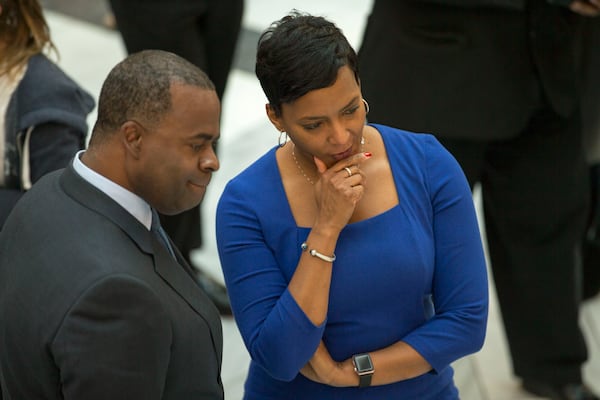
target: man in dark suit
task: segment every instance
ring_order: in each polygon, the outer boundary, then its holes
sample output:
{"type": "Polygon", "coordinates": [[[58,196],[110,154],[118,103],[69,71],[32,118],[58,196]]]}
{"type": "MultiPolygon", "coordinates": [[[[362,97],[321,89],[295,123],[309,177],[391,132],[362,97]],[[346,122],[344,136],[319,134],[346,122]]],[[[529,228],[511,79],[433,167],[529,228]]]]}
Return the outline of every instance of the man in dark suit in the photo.
{"type": "Polygon", "coordinates": [[[599,2],[575,1],[563,6],[555,4],[558,0],[375,0],[359,54],[363,94],[370,104],[369,120],[415,131],[434,133],[459,161],[471,185],[481,184],[488,250],[515,372],[522,379],[525,390],[553,399],[597,399],[582,386],[581,367],[586,359],[586,346],[578,324],[578,309],[581,296],[579,274],[581,255],[579,251],[588,211],[588,180],[581,139],[580,93],[578,89],[581,36],[579,30],[583,15],[597,15],[599,2]]]}
{"type": "MultiPolygon", "coordinates": [[[[244,4],[243,0],[110,0],[110,5],[127,51],[132,53],[147,49],[159,49],[172,52],[190,61],[205,71],[214,83],[218,97],[222,99],[233,62],[236,45],[241,26],[244,4]]],[[[225,287],[210,276],[201,265],[193,265],[190,253],[203,245],[201,208],[196,207],[176,215],[161,215],[161,222],[185,258],[194,266],[200,282],[211,299],[223,315],[231,315],[229,300],[225,287]]]]}
{"type": "Polygon", "coordinates": [[[132,55],[113,68],[104,83],[99,100],[98,119],[93,130],[88,150],[79,153],[67,168],[48,175],[35,184],[14,209],[0,234],[0,380],[5,400],[16,399],[224,399],[220,374],[222,355],[222,333],[219,313],[195,280],[191,268],[161,229],[155,213],[174,214],[198,205],[201,201],[212,174],[219,166],[213,147],[219,136],[220,104],[212,83],[200,69],[174,54],[161,51],[146,51],[132,55]]]}

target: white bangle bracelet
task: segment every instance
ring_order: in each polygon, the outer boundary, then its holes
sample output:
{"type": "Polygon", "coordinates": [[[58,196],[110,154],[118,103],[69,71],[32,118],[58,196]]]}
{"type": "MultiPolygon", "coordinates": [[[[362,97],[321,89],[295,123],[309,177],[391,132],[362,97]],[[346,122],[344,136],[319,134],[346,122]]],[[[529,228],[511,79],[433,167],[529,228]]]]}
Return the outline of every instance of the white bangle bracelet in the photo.
{"type": "MultiPolygon", "coordinates": [[[[336,256],[334,253],[331,257],[318,252],[318,251],[314,249],[310,249],[308,252],[311,256],[316,257],[326,262],[332,263],[336,260],[336,256]]],[[[308,248],[308,246],[305,241],[301,246],[302,251],[306,251],[308,248]]]]}

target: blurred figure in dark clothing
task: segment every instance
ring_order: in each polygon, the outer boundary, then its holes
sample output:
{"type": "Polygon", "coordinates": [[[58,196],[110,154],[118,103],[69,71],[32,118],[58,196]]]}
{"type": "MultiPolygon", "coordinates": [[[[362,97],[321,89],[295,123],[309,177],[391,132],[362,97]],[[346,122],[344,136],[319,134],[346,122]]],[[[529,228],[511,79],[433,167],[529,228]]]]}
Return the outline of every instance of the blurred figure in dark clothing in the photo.
{"type": "Polygon", "coordinates": [[[375,0],[359,54],[363,93],[371,108],[369,119],[413,131],[433,133],[458,160],[471,185],[481,184],[486,233],[491,264],[515,373],[529,392],[553,399],[598,399],[582,384],[581,367],[587,357],[586,344],[578,323],[581,297],[581,244],[589,213],[588,166],[582,149],[581,92],[581,69],[582,28],[586,18],[600,14],[600,0],[375,0]]]}
{"type": "Polygon", "coordinates": [[[38,0],[0,0],[0,230],[13,207],[26,191],[40,178],[49,172],[65,167],[72,159],[77,151],[83,149],[88,131],[87,117],[94,107],[94,101],[91,95],[70,78],[47,56],[54,48],[45,18],[38,0]]]}
{"type": "Polygon", "coordinates": [[[600,77],[599,73],[600,69],[600,19],[588,20],[585,28],[583,61],[582,110],[583,120],[584,146],[590,168],[591,198],[591,207],[589,223],[584,240],[584,251],[583,294],[584,299],[589,299],[597,295],[600,290],[600,77]]]}
{"type": "MultiPolygon", "coordinates": [[[[118,28],[123,38],[127,51],[131,53],[146,49],[158,49],[172,52],[192,62],[206,72],[215,84],[217,94],[222,100],[233,61],[235,49],[241,27],[244,4],[243,0],[175,0],[171,1],[153,0],[109,0],[118,28]]],[[[161,223],[191,265],[190,253],[202,246],[201,214],[199,207],[190,210],[174,216],[161,215],[161,223]]],[[[225,287],[205,273],[201,265],[195,265],[199,280],[219,310],[224,315],[230,315],[231,311],[225,287]]]]}

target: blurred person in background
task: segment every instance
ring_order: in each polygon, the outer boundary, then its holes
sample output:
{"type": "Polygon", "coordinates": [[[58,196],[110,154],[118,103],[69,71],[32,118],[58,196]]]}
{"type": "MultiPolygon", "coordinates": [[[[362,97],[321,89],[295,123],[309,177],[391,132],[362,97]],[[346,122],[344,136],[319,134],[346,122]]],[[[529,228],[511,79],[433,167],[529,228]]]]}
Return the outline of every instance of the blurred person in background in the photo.
{"type": "MultiPolygon", "coordinates": [[[[172,1],[156,0],[109,0],[116,23],[116,28],[120,31],[128,54],[146,49],[159,49],[172,52],[186,59],[204,70],[215,84],[217,95],[222,100],[233,61],[235,49],[241,27],[244,4],[244,0],[176,0],[172,1]]],[[[191,252],[202,247],[202,218],[200,208],[196,207],[180,214],[171,216],[161,215],[162,224],[189,263],[195,266],[199,280],[217,307],[223,315],[230,315],[231,311],[225,287],[209,275],[202,265],[196,265],[191,259],[191,252]]]]}
{"type": "Polygon", "coordinates": [[[590,166],[591,207],[588,228],[585,233],[584,243],[583,299],[590,299],[596,296],[600,290],[600,75],[598,71],[600,71],[600,18],[586,20],[582,62],[583,74],[582,95],[583,135],[587,161],[590,166]]]}
{"type": "Polygon", "coordinates": [[[581,301],[581,248],[583,233],[588,225],[589,203],[588,167],[582,147],[581,95],[582,29],[585,18],[599,15],[599,0],[375,0],[368,20],[359,54],[363,92],[370,102],[373,120],[415,131],[433,133],[458,160],[472,187],[481,184],[485,225],[491,265],[515,374],[521,379],[523,388],[531,393],[552,399],[580,400],[597,398],[582,382],[582,366],[588,357],[586,345],[579,323],[579,308],[581,301]]]}
{"type": "Polygon", "coordinates": [[[27,189],[46,173],[65,167],[79,149],[84,148],[88,129],[86,118],[94,107],[94,100],[88,93],[62,71],[47,55],[54,48],[40,4],[37,0],[0,0],[0,153],[2,157],[0,164],[0,229],[16,203],[27,189]]]}

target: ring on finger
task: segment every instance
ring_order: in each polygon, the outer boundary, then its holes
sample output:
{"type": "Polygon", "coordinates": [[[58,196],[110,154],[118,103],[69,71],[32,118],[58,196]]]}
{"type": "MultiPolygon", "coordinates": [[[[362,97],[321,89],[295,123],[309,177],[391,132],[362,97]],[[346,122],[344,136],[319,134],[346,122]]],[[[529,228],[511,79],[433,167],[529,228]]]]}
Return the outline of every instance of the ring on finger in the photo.
{"type": "Polygon", "coordinates": [[[348,177],[351,177],[352,176],[352,172],[350,168],[348,167],[344,167],[344,170],[348,173],[348,177]]]}

